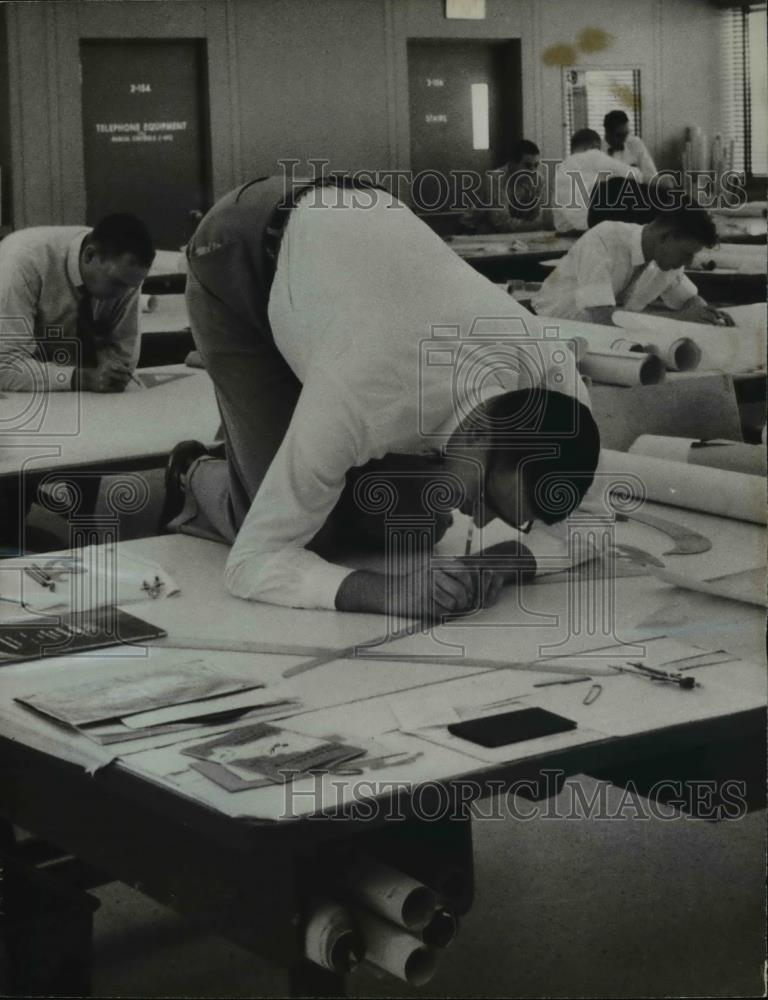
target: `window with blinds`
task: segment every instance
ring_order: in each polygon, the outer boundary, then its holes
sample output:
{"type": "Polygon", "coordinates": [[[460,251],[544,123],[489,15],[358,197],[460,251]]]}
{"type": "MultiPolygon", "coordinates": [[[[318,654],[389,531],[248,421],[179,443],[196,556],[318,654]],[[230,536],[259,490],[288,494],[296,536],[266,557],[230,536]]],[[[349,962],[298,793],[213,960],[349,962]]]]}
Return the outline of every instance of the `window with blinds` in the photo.
{"type": "Polygon", "coordinates": [[[570,139],[574,132],[583,128],[594,129],[602,138],[604,116],[611,110],[619,109],[625,111],[628,116],[633,132],[641,136],[640,69],[620,69],[592,70],[568,68],[563,70],[565,122],[563,122],[565,156],[570,152],[570,139]]]}
{"type": "Polygon", "coordinates": [[[722,12],[720,81],[721,89],[721,125],[725,143],[733,142],[733,168],[751,176],[768,174],[768,50],[767,45],[768,21],[765,3],[734,6],[722,12]]]}

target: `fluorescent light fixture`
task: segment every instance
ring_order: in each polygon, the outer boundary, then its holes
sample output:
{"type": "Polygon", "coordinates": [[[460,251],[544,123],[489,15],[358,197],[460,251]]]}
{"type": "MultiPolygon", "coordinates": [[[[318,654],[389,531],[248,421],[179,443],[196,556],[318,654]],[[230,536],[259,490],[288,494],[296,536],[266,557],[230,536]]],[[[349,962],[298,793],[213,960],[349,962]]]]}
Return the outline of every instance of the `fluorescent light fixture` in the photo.
{"type": "Polygon", "coordinates": [[[473,150],[489,150],[489,94],[488,85],[484,83],[471,84],[472,123],[473,141],[473,150]]]}

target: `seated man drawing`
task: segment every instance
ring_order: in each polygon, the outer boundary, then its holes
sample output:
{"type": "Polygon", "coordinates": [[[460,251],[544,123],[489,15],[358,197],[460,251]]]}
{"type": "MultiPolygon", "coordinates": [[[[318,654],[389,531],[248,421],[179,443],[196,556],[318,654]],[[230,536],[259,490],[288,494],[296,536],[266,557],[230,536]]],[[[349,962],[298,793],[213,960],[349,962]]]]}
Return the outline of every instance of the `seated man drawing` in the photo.
{"type": "Polygon", "coordinates": [[[139,344],[138,315],[139,288],[147,274],[155,253],[149,233],[138,219],[125,213],[108,216],[92,228],[80,226],[43,226],[16,231],[0,242],[0,391],[67,391],[120,392],[125,388],[138,358],[139,344]],[[63,364],[62,352],[70,355],[63,364]]]}
{"type": "MultiPolygon", "coordinates": [[[[540,173],[540,154],[538,146],[529,140],[519,139],[512,143],[508,162],[500,168],[485,175],[480,190],[475,196],[478,200],[478,204],[467,209],[459,218],[458,232],[464,234],[510,233],[539,230],[552,227],[546,223],[541,207],[542,181],[540,173]]],[[[472,197],[468,192],[466,197],[472,197]]]]}
{"type": "MultiPolygon", "coordinates": [[[[41,226],[14,231],[0,242],[0,391],[31,393],[69,392],[115,393],[124,391],[137,361],[140,348],[138,322],[139,289],[155,256],[152,240],[144,225],[132,215],[116,214],[106,217],[93,228],[83,226],[41,226]]],[[[16,545],[22,537],[25,517],[33,500],[29,494],[22,497],[19,484],[13,482],[0,490],[0,537],[16,545]]],[[[94,507],[100,480],[92,476],[78,478],[82,498],[81,513],[94,507]]]]}

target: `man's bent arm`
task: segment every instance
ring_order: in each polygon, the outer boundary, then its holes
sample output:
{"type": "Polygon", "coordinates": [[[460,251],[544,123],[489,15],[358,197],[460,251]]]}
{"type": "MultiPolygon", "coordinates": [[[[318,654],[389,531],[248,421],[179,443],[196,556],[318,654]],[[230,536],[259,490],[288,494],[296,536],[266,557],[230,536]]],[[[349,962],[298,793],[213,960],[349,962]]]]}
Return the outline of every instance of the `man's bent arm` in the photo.
{"type": "Polygon", "coordinates": [[[347,470],[361,463],[365,456],[359,454],[355,416],[346,405],[344,389],[337,379],[329,376],[305,383],[286,435],[265,476],[234,543],[225,570],[225,584],[235,596],[287,606],[334,609],[339,586],[352,570],[328,562],[306,547],[325,523],[343,491],[347,470]]]}

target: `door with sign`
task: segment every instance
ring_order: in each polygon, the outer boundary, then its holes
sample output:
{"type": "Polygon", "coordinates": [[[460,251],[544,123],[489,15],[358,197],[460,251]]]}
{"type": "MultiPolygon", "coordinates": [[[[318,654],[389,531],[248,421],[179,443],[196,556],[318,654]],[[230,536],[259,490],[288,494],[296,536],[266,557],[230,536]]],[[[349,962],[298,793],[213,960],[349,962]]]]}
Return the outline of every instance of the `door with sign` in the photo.
{"type": "Polygon", "coordinates": [[[204,40],[164,40],[83,40],[80,49],[87,223],[91,225],[112,212],[132,212],[146,223],[158,247],[175,248],[187,242],[200,217],[210,205],[209,130],[207,107],[206,56],[204,40]]]}
{"type": "Polygon", "coordinates": [[[443,231],[449,231],[457,173],[464,171],[484,172],[502,165],[508,157],[509,143],[522,135],[522,95],[520,41],[465,41],[421,39],[408,42],[411,168],[414,180],[413,189],[414,207],[433,225],[443,231]]]}

